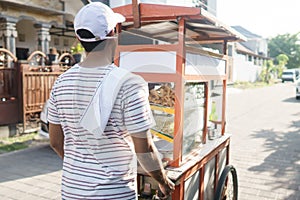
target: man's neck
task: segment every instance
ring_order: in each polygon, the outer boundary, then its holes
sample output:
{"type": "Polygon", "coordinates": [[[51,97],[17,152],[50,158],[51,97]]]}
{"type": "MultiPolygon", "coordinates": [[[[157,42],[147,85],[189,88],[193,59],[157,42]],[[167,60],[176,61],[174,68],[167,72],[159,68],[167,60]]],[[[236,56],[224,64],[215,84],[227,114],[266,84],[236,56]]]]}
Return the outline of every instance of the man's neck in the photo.
{"type": "Polygon", "coordinates": [[[105,46],[103,50],[99,50],[90,52],[88,53],[86,58],[80,65],[80,66],[87,67],[91,67],[106,66],[112,64],[113,57],[115,52],[115,49],[117,45],[117,40],[114,40],[110,39],[105,41],[105,46]]]}
{"type": "Polygon", "coordinates": [[[108,53],[103,51],[99,51],[97,52],[91,52],[87,54],[87,56],[84,61],[80,63],[80,66],[85,67],[96,67],[107,66],[111,64],[112,64],[112,53],[108,53]]]}

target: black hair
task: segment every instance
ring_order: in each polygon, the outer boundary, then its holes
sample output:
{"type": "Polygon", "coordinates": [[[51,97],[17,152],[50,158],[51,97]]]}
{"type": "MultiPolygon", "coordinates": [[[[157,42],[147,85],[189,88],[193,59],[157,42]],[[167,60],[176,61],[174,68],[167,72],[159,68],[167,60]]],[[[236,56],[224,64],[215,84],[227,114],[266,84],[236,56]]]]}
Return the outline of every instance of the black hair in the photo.
{"type": "MultiPolygon", "coordinates": [[[[86,52],[96,51],[100,51],[104,49],[105,45],[105,40],[103,40],[92,42],[88,42],[80,41],[80,38],[79,40],[80,42],[84,48],[86,52]]],[[[89,31],[85,29],[78,29],[76,32],[79,37],[86,39],[95,38],[95,35],[89,31]]]]}

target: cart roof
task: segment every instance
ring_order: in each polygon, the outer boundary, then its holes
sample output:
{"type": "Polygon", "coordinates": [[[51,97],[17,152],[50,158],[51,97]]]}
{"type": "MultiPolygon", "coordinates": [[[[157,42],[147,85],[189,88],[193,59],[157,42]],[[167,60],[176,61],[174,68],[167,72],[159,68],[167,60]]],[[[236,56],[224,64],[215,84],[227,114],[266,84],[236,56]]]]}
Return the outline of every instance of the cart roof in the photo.
{"type": "Polygon", "coordinates": [[[123,15],[127,19],[122,25],[122,29],[138,35],[143,35],[155,39],[162,40],[168,42],[176,42],[178,39],[178,18],[185,18],[186,30],[186,42],[189,43],[218,43],[226,41],[246,41],[245,37],[230,27],[221,22],[214,16],[202,8],[194,7],[175,6],[155,4],[142,3],[138,4],[130,4],[123,6],[113,8],[114,11],[123,15]]]}

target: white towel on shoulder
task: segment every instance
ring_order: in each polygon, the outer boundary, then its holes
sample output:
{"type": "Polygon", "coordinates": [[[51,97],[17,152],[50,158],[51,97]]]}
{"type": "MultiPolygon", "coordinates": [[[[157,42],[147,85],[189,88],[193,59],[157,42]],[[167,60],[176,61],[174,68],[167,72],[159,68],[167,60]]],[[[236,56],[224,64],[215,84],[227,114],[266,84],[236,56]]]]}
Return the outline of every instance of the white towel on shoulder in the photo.
{"type": "Polygon", "coordinates": [[[106,76],[98,86],[95,93],[86,109],[81,117],[80,122],[79,122],[82,127],[87,130],[91,133],[97,138],[101,137],[101,136],[104,131],[107,124],[113,107],[118,94],[123,84],[147,84],[144,79],[139,76],[135,75],[129,71],[118,67],[114,67],[106,76]]]}

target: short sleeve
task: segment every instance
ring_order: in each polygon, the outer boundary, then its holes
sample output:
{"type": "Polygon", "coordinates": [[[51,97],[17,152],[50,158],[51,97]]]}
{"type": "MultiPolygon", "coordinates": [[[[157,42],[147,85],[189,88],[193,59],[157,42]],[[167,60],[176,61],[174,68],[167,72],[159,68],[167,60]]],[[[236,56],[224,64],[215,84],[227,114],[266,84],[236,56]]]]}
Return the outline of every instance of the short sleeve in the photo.
{"type": "Polygon", "coordinates": [[[50,97],[47,104],[48,108],[48,112],[47,117],[48,121],[53,124],[60,124],[59,115],[57,107],[57,102],[55,96],[55,85],[54,85],[51,92],[50,97]]]}
{"type": "Polygon", "coordinates": [[[149,96],[147,83],[145,82],[146,83],[141,83],[130,85],[123,87],[124,91],[123,95],[124,115],[124,124],[126,127],[129,133],[135,133],[147,130],[154,126],[155,124],[152,114],[148,99],[148,94],[149,96]]]}

